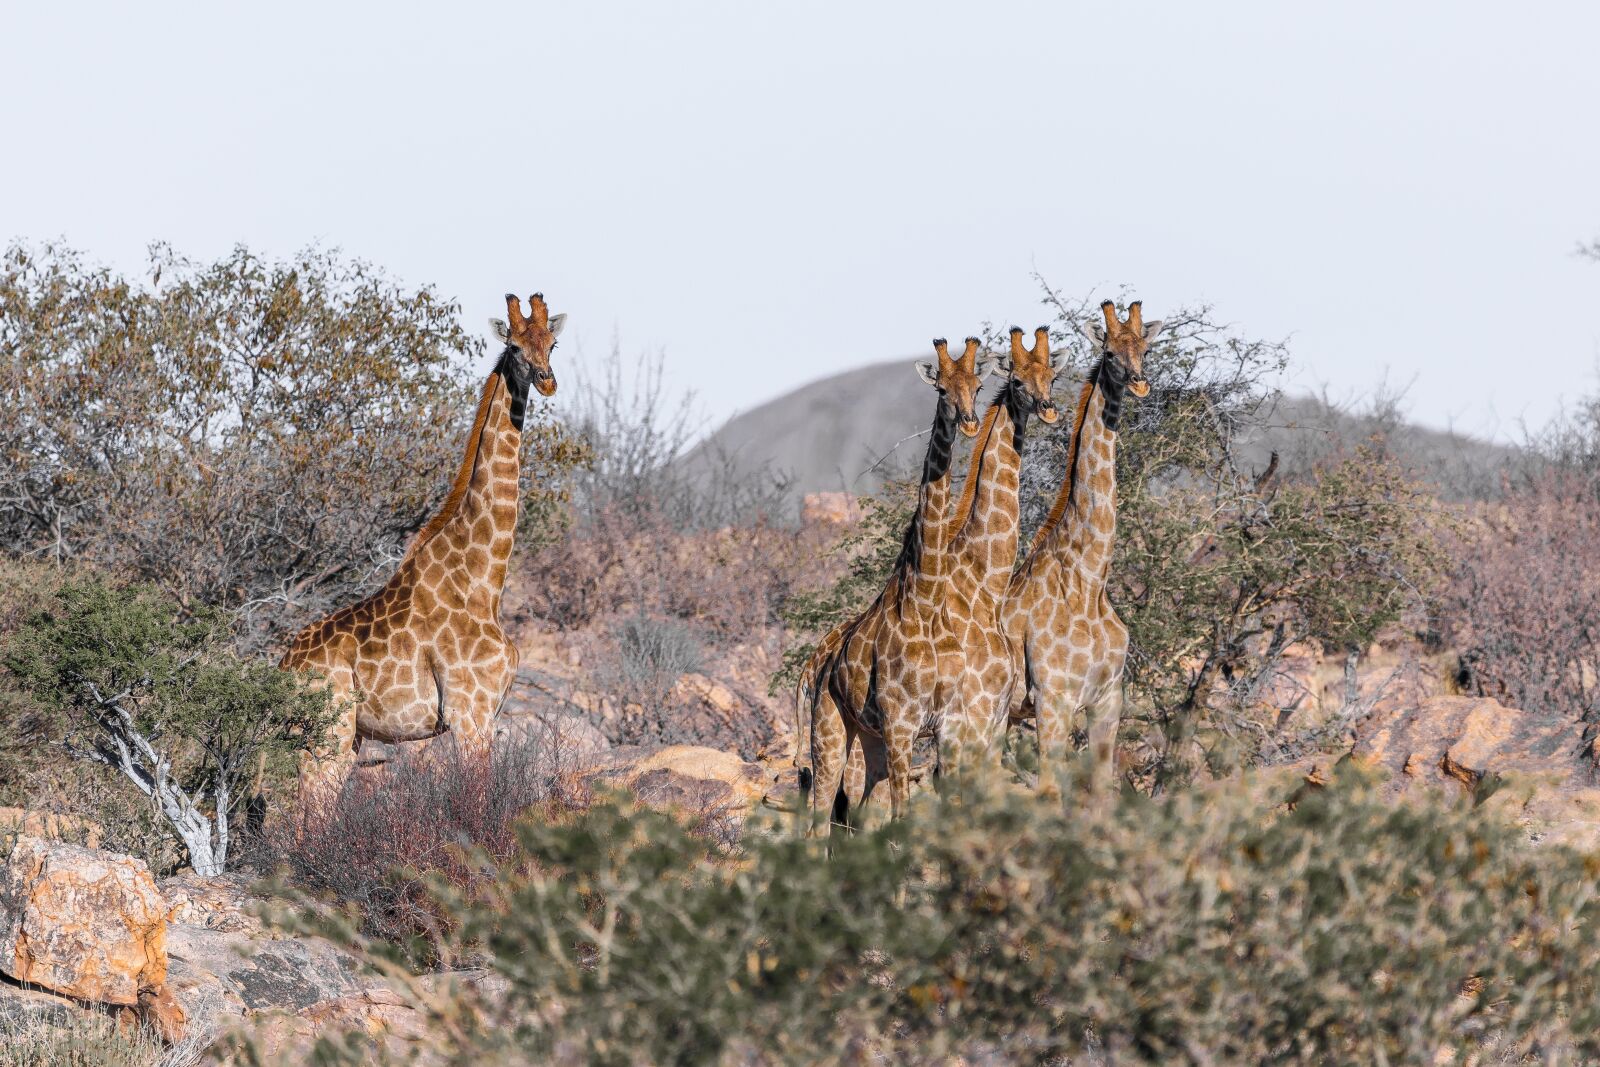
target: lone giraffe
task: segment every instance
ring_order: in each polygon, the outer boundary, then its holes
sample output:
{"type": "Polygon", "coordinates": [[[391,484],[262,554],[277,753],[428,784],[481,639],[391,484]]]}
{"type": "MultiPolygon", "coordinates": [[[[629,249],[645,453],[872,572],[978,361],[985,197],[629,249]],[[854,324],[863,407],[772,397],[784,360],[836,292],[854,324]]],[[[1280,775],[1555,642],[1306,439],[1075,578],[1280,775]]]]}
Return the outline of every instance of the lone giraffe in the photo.
{"type": "Polygon", "coordinates": [[[938,647],[945,638],[938,598],[948,569],[947,549],[952,535],[950,481],[956,428],[971,438],[979,432],[975,412],[979,388],[995,361],[978,359],[979,339],[969,336],[960,359],[952,359],[943,338],[933,341],[938,363],[918,362],[917,372],[939,392],[920,484],[917,509],[905,533],[901,551],[884,590],[862,614],[825,635],[802,671],[796,697],[797,728],[796,763],[800,763],[799,734],[808,711],[811,716],[811,759],[810,804],[818,829],[825,812],[841,823],[848,819],[848,798],[840,788],[847,758],[861,782],[863,800],[875,782],[889,777],[893,810],[898,813],[908,794],[911,750],[927,714],[938,698],[938,647]]]}
{"type": "Polygon", "coordinates": [[[951,547],[953,562],[943,601],[954,647],[946,674],[953,686],[939,725],[940,774],[958,778],[969,756],[987,755],[1004,728],[1017,680],[1012,648],[999,617],[1017,556],[1020,524],[1019,493],[1022,449],[1028,418],[1036,412],[1046,424],[1058,418],[1050,387],[1064,357],[1050,354],[1048,329],[1040,326],[1031,350],[1024,345],[1020,327],[1010,329],[1011,352],[1000,368],[1008,381],[987,412],[955,520],[961,524],[951,547]]]}
{"type": "Polygon", "coordinates": [[[1028,557],[1011,579],[1002,617],[1023,683],[1010,710],[1013,718],[1038,717],[1040,796],[1059,798],[1057,774],[1081,712],[1087,716],[1091,793],[1102,794],[1114,778],[1114,754],[1122,707],[1122,679],[1129,634],[1106,594],[1115,533],[1116,505],[1115,448],[1125,391],[1141,398],[1150,392],[1142,367],[1144,355],[1164,325],[1159,321],[1143,323],[1140,302],[1129,304],[1127,323],[1118,320],[1113,301],[1101,304],[1104,324],[1091,319],[1081,329],[1101,355],[1079,394],[1063,480],[1051,511],[1036,533],[1028,557]]]}
{"type": "Polygon", "coordinates": [[[499,626],[499,614],[518,515],[519,450],[530,385],[547,398],[557,391],[549,360],[566,316],[550,316],[542,293],[529,298],[530,314],[524,317],[517,295],[506,294],[509,322],[491,319],[492,330],[505,347],[483,388],[461,466],[443,505],[414,538],[393,576],[381,590],[357,603],[338,610],[300,632],[279,664],[284,669],[321,674],[342,709],[324,745],[302,758],[301,786],[337,787],[347,774],[363,738],[394,742],[426,739],[449,730],[466,752],[486,752],[492,737],[492,724],[519,662],[518,652],[499,626]]]}

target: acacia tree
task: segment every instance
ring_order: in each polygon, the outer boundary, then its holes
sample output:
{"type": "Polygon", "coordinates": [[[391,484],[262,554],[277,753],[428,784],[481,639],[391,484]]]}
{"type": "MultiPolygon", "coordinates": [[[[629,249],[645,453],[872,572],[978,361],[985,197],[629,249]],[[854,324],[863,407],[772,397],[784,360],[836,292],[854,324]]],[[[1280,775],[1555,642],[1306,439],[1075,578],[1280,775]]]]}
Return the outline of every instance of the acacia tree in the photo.
{"type": "MultiPolygon", "coordinates": [[[[459,324],[459,308],[428,287],[407,290],[364,262],[317,249],[274,263],[240,247],[213,264],[194,263],[159,245],[152,248],[145,278],[128,279],[63,248],[12,245],[0,260],[0,437],[0,547],[26,556],[87,561],[117,574],[155,584],[189,608],[212,604],[234,611],[243,647],[260,648],[313,615],[354,597],[385,575],[446,489],[472,410],[480,343],[459,324]]],[[[529,515],[548,521],[558,472],[580,457],[546,408],[526,424],[529,515]]]]}
{"type": "Polygon", "coordinates": [[[0,644],[0,663],[11,680],[54,719],[45,730],[71,757],[112,768],[145,794],[187,849],[192,867],[205,876],[225,870],[249,781],[260,762],[277,763],[317,740],[331,718],[330,693],[264,663],[240,661],[228,645],[226,617],[215,611],[186,614],[176,603],[151,587],[117,587],[97,578],[75,578],[64,583],[48,601],[0,644]]]}

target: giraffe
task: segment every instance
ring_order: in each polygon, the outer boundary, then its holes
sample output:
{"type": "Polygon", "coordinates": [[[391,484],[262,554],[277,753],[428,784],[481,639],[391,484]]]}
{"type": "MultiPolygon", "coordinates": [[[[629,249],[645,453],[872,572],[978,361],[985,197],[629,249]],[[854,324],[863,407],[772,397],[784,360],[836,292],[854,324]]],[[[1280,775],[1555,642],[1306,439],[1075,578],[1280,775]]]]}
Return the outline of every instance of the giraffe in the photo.
{"type": "Polygon", "coordinates": [[[1050,353],[1048,329],[1038,326],[1032,350],[1024,346],[1022,328],[1011,327],[1011,352],[1000,368],[1008,380],[987,413],[955,519],[961,525],[950,550],[953,561],[944,596],[944,608],[954,644],[950,673],[952,689],[939,726],[939,773],[958,779],[969,756],[990,753],[996,737],[1003,731],[1017,679],[1012,650],[999,616],[1017,555],[1020,523],[1021,454],[1028,417],[1036,412],[1046,424],[1058,420],[1050,389],[1065,356],[1050,353]]]}
{"type": "Polygon", "coordinates": [[[280,662],[280,668],[322,675],[341,709],[325,744],[302,756],[301,786],[339,787],[347,773],[364,738],[390,742],[425,739],[449,730],[466,752],[486,753],[492,736],[492,724],[520,658],[497,621],[519,509],[519,450],[530,385],[546,398],[557,391],[549,360],[566,316],[550,315],[542,294],[535,293],[526,317],[516,294],[506,294],[509,322],[491,319],[491,328],[505,347],[482,389],[462,463],[443,505],[413,539],[395,572],[383,588],[360,602],[338,610],[301,630],[280,662]]]}
{"type": "Polygon", "coordinates": [[[1037,715],[1039,746],[1039,794],[1045,798],[1060,798],[1056,775],[1081,712],[1086,716],[1091,768],[1088,785],[1092,795],[1104,795],[1114,778],[1114,756],[1122,702],[1122,675],[1128,647],[1128,632],[1105,593],[1115,534],[1116,496],[1115,448],[1125,391],[1140,399],[1149,393],[1142,359],[1164,325],[1159,321],[1143,323],[1140,301],[1129,305],[1127,322],[1119,321],[1113,301],[1101,304],[1104,323],[1091,319],[1081,329],[1100,355],[1078,398],[1063,480],[1051,511],[1036,533],[1027,557],[1010,582],[1002,617],[1022,682],[1010,711],[1014,720],[1037,715]]]}
{"type": "MultiPolygon", "coordinates": [[[[937,598],[947,567],[946,549],[951,536],[950,481],[956,428],[969,437],[977,436],[979,424],[975,412],[980,385],[996,364],[993,359],[978,360],[979,339],[968,337],[963,355],[953,360],[943,339],[933,341],[938,363],[920,362],[917,373],[939,393],[923,469],[917,508],[903,538],[902,549],[885,588],[863,613],[825,635],[803,669],[796,693],[796,764],[800,765],[800,735],[807,712],[811,714],[810,806],[815,817],[831,811],[841,823],[847,818],[848,800],[840,785],[847,758],[865,793],[874,781],[890,777],[896,812],[909,790],[910,754],[925,710],[936,698],[940,618],[937,598]],[[899,777],[888,768],[898,758],[899,777]]],[[[800,769],[802,792],[808,789],[807,775],[800,769]]]]}

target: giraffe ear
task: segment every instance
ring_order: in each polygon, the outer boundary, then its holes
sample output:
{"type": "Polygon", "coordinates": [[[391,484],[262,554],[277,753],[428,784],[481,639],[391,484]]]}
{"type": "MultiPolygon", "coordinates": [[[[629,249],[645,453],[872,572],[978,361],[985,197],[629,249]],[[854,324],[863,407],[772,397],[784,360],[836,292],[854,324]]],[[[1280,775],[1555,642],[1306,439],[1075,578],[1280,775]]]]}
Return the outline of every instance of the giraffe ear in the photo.
{"type": "Polygon", "coordinates": [[[1079,327],[1080,333],[1094,345],[1097,351],[1104,347],[1106,339],[1106,332],[1104,323],[1096,319],[1091,318],[1083,322],[1079,327]]]}
{"type": "Polygon", "coordinates": [[[490,318],[489,321],[493,335],[499,341],[503,343],[509,343],[510,336],[508,324],[503,320],[498,318],[490,318]]]}
{"type": "Polygon", "coordinates": [[[1070,353],[1069,349],[1063,348],[1050,352],[1050,367],[1053,372],[1059,372],[1066,363],[1070,353]]]}
{"type": "Polygon", "coordinates": [[[978,361],[976,369],[977,377],[980,382],[984,381],[997,367],[1000,360],[999,356],[991,353],[985,355],[978,361]]]}
{"type": "Polygon", "coordinates": [[[1165,323],[1161,320],[1155,320],[1144,324],[1143,329],[1143,338],[1147,344],[1153,342],[1163,330],[1165,323]]]}
{"type": "Polygon", "coordinates": [[[1006,354],[997,354],[991,357],[992,369],[996,374],[998,380],[1005,380],[1010,378],[1013,366],[1010,356],[1006,354]]]}
{"type": "Polygon", "coordinates": [[[550,317],[548,327],[552,337],[558,337],[564,327],[567,316],[565,312],[550,317]]]}
{"type": "Polygon", "coordinates": [[[919,377],[927,384],[938,387],[939,383],[937,371],[933,362],[924,360],[915,361],[915,368],[919,377]]]}

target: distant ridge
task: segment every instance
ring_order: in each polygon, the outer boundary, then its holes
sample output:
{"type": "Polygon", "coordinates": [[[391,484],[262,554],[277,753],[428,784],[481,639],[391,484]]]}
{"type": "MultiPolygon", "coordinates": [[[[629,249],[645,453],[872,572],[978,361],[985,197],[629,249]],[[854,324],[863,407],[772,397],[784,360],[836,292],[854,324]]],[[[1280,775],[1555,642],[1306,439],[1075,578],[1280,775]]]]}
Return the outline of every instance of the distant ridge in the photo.
{"type": "MultiPolygon", "coordinates": [[[[692,468],[720,457],[742,470],[755,471],[765,467],[792,475],[794,496],[825,489],[871,494],[889,477],[913,477],[920,465],[933,412],[934,391],[915,374],[912,357],[873,364],[818,380],[733,417],[684,458],[692,468]]],[[[1389,448],[1441,497],[1454,500],[1493,497],[1497,492],[1501,472],[1516,454],[1511,448],[1462,435],[1341,411],[1314,397],[1281,396],[1264,414],[1259,427],[1243,436],[1237,457],[1246,470],[1264,468],[1272,450],[1280,451],[1282,471],[1291,477],[1340,446],[1350,447],[1386,429],[1389,448]]],[[[1074,391],[1079,380],[1063,375],[1058,391],[1063,397],[1074,391]]]]}

